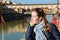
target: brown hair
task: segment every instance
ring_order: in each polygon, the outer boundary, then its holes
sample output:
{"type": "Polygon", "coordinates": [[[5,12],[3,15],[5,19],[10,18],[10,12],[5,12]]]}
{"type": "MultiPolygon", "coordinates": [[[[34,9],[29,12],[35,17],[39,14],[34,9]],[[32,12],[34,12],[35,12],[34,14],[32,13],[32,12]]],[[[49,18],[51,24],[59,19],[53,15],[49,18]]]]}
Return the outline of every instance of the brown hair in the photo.
{"type": "Polygon", "coordinates": [[[44,21],[45,26],[44,27],[45,31],[47,31],[48,25],[47,26],[48,22],[45,16],[46,16],[42,8],[35,8],[31,10],[37,12],[38,16],[38,17],[42,17],[44,21]]]}

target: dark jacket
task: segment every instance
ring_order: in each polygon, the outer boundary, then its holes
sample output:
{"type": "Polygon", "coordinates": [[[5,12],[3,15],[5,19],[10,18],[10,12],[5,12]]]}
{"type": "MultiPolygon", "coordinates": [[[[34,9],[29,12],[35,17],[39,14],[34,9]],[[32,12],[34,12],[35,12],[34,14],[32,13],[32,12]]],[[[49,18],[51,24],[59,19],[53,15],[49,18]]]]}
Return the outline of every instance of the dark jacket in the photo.
{"type": "Polygon", "coordinates": [[[58,30],[54,24],[50,23],[50,26],[49,26],[52,32],[51,33],[49,32],[45,32],[45,34],[48,40],[60,40],[60,34],[58,30]]]}
{"type": "Polygon", "coordinates": [[[35,40],[35,34],[33,30],[34,30],[35,24],[34,26],[30,26],[30,24],[27,29],[26,36],[25,40],[35,40]]]}

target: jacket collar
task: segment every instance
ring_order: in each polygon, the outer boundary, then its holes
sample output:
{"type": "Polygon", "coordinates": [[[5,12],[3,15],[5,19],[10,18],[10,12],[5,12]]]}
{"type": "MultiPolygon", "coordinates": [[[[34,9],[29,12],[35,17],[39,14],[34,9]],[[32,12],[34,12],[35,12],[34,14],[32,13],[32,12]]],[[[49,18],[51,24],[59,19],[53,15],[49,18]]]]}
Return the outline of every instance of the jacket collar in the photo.
{"type": "Polygon", "coordinates": [[[42,29],[44,26],[44,20],[43,20],[37,25],[36,26],[37,28],[42,29]]]}

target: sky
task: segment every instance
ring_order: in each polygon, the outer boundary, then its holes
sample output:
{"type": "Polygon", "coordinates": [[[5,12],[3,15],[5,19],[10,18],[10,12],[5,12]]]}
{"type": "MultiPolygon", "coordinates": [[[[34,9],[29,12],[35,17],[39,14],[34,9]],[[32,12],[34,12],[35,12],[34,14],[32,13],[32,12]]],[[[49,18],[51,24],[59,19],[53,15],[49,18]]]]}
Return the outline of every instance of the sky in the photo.
{"type": "MultiPolygon", "coordinates": [[[[23,4],[46,4],[57,3],[57,0],[10,0],[11,2],[15,2],[23,4]]],[[[60,0],[59,1],[60,3],[60,0]]]]}

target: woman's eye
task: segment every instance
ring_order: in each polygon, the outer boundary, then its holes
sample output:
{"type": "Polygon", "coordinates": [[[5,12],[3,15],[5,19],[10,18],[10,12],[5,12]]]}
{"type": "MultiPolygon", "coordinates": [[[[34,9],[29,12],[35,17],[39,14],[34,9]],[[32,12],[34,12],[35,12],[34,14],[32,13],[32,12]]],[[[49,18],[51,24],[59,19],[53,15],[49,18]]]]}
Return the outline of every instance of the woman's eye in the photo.
{"type": "Polygon", "coordinates": [[[35,17],[34,15],[33,17],[35,17]]]}

